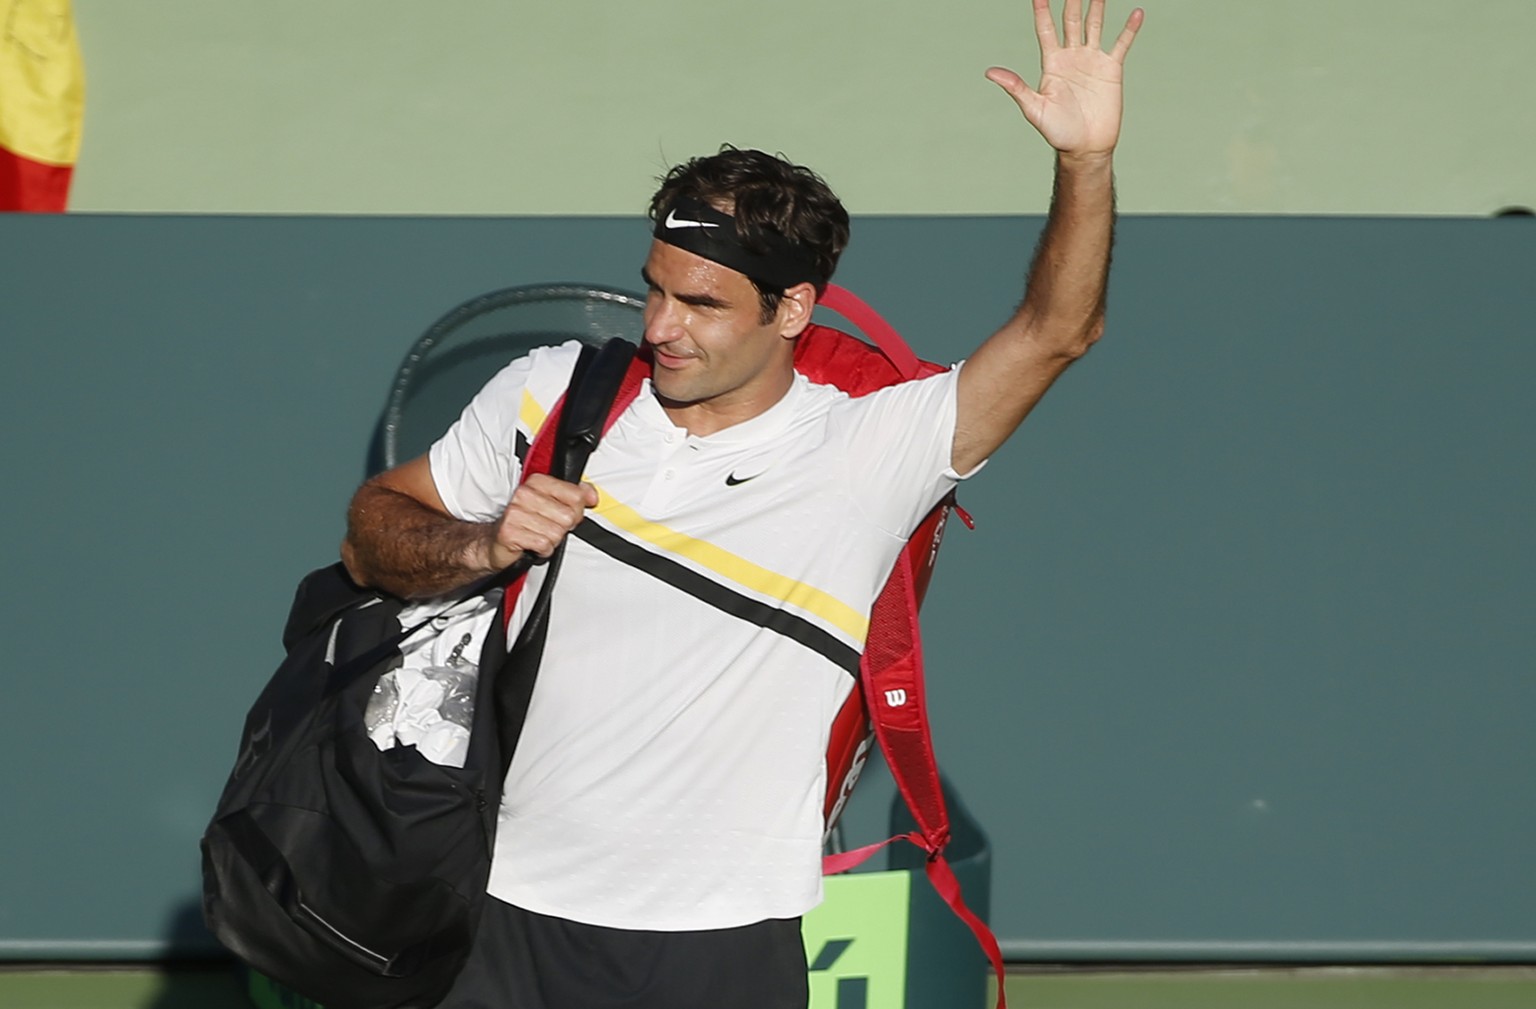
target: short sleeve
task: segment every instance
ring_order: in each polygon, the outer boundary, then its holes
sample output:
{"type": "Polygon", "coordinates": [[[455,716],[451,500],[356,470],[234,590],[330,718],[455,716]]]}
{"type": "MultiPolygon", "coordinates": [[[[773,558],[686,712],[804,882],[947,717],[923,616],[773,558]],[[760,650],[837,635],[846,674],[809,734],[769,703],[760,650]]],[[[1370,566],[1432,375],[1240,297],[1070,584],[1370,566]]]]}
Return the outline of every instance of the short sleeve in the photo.
{"type": "Polygon", "coordinates": [[[851,492],[870,521],[892,535],[905,538],[940,500],[962,480],[974,474],[980,466],[963,475],[952,470],[951,461],[956,415],[958,365],[940,374],[891,386],[841,404],[834,414],[834,429],[844,444],[851,492]]]}
{"type": "Polygon", "coordinates": [[[558,347],[540,348],[504,367],[480,390],[451,427],[429,450],[430,468],[438,493],[450,513],[461,520],[483,522],[499,519],[520,479],[519,437],[530,441],[543,417],[564,388],[581,346],[573,341],[558,347]]]}

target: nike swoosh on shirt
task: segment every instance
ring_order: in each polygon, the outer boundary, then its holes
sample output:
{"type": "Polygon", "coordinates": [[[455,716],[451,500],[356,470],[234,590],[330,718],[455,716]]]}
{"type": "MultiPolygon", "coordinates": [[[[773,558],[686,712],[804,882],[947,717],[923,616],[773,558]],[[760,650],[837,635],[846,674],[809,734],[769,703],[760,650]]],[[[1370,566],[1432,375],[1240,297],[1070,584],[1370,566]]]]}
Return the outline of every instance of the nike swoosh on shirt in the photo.
{"type": "Polygon", "coordinates": [[[670,211],[663,225],[669,229],[694,228],[719,228],[719,223],[715,223],[676,218],[675,211],[670,211]]]}
{"type": "Polygon", "coordinates": [[[738,478],[733,471],[726,477],[725,482],[727,486],[736,486],[757,478],[761,473],[751,475],[747,477],[738,478]]]}

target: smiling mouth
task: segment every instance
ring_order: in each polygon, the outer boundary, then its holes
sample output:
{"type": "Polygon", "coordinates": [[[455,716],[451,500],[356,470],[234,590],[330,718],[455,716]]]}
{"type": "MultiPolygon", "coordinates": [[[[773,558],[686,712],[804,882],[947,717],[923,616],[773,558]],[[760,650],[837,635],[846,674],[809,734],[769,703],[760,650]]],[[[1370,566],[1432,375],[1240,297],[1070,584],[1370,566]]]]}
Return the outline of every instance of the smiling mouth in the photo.
{"type": "Polygon", "coordinates": [[[674,354],[653,346],[652,351],[655,362],[666,368],[673,369],[681,368],[694,359],[690,356],[674,354]]]}

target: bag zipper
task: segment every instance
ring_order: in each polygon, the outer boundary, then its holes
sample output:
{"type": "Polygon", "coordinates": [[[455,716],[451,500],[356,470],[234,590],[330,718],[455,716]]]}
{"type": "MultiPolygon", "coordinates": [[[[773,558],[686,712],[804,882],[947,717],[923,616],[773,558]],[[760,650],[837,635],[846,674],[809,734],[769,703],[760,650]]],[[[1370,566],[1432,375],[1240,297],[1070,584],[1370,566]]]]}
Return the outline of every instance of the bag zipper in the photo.
{"type": "Polygon", "coordinates": [[[374,951],[357,942],[338,929],[300,899],[295,901],[298,909],[333,935],[354,949],[373,960],[377,961],[382,968],[390,965],[390,958],[374,951]]]}

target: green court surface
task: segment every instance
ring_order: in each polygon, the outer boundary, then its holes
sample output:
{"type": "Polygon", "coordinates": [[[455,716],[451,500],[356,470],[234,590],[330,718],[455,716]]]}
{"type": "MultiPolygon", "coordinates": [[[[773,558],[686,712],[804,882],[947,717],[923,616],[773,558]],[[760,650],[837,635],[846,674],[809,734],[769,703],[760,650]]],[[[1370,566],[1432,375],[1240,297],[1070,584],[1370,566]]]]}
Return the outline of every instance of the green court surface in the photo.
{"type": "MultiPolygon", "coordinates": [[[[1027,970],[1010,974],[1007,984],[1011,1009],[1533,1009],[1536,1005],[1536,967],[1402,969],[1352,968],[1167,970],[1027,970]]],[[[142,967],[59,969],[18,966],[0,969],[0,1005],[8,1009],[252,1009],[243,978],[230,969],[155,969],[142,967]]],[[[952,1009],[936,1006],[910,1009],[952,1009]]]]}

